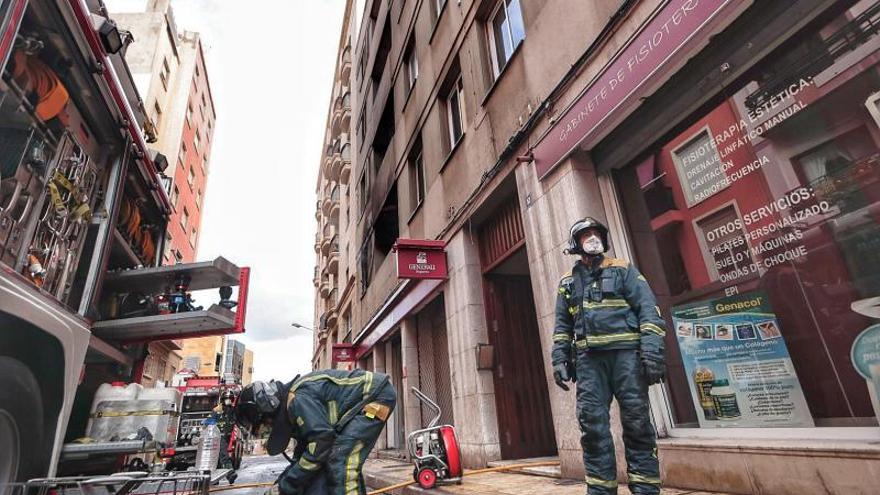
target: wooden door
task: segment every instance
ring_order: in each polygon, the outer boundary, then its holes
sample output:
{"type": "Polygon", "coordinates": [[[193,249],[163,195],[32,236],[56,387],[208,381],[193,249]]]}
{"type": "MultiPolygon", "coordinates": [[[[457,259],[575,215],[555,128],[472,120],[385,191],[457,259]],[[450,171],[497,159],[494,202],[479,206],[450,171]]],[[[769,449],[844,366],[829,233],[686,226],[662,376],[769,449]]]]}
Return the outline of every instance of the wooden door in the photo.
{"type": "Polygon", "coordinates": [[[487,275],[486,280],[486,301],[490,340],[495,352],[494,383],[502,459],[517,459],[553,455],[557,452],[542,351],[532,291],[529,277],[517,275],[487,275]]]}

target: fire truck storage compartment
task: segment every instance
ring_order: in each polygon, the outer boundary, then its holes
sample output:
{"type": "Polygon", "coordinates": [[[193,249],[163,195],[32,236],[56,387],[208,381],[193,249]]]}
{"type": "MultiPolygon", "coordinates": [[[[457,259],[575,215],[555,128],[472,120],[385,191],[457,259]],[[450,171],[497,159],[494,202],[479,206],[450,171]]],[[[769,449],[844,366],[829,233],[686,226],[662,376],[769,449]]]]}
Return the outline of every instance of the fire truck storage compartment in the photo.
{"type": "Polygon", "coordinates": [[[221,256],[211,261],[107,272],[104,282],[102,307],[103,313],[114,318],[95,322],[92,328],[93,334],[103,339],[124,342],[176,339],[199,335],[240,332],[245,304],[248,269],[241,269],[221,256]],[[238,286],[240,302],[224,300],[222,295],[217,303],[206,299],[212,294],[201,294],[195,302],[204,305],[177,312],[159,311],[155,305],[145,308],[143,312],[127,316],[116,306],[120,298],[132,294],[148,299],[168,296],[182,277],[188,282],[186,292],[238,286]]]}
{"type": "Polygon", "coordinates": [[[135,157],[120,128],[119,115],[108,107],[95,75],[94,64],[80,50],[54,2],[29,2],[0,81],[0,262],[22,275],[42,291],[76,311],[91,287],[86,287],[89,271],[104,251],[97,243],[99,227],[113,218],[118,203],[126,218],[114,239],[114,256],[107,262],[110,268],[155,264],[155,254],[164,234],[165,215],[146,193],[151,188],[140,175],[120,176],[126,168],[135,168],[135,157]],[[123,180],[126,188],[118,195],[114,192],[123,180]]]}

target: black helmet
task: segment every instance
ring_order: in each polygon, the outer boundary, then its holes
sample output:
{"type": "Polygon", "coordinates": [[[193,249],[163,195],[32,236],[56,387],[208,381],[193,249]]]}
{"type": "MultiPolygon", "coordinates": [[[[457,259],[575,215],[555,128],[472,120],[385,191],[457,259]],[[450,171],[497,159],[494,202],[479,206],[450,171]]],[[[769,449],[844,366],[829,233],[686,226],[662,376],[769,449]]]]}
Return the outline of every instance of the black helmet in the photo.
{"type": "Polygon", "coordinates": [[[580,255],[585,254],[578,242],[578,237],[583,231],[591,228],[599,231],[603,247],[604,252],[609,251],[608,230],[606,226],[597,220],[591,217],[586,217],[575,222],[570,229],[567,248],[565,250],[566,254],[580,255]]]}
{"type": "Polygon", "coordinates": [[[274,418],[281,403],[281,388],[279,383],[273,380],[268,383],[257,381],[244,387],[241,392],[235,406],[235,422],[244,428],[249,430],[256,435],[261,424],[268,418],[274,418]]]}
{"type": "Polygon", "coordinates": [[[219,401],[221,405],[235,405],[235,394],[232,389],[227,388],[220,394],[219,401]]]}

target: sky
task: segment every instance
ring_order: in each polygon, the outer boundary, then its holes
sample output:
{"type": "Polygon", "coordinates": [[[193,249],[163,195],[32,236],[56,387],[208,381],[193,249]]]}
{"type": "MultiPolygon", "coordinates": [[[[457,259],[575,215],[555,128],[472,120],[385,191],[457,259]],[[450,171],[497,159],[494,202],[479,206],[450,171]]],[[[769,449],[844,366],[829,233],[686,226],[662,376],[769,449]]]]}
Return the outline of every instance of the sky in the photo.
{"type": "MultiPolygon", "coordinates": [[[[286,381],[311,369],[312,332],[290,327],[293,322],[313,327],[314,287],[312,281],[315,262],[315,188],[332,86],[345,0],[171,0],[178,30],[200,31],[217,115],[197,258],[206,261],[220,255],[241,266],[251,266],[251,273],[245,335],[233,337],[254,351],[254,380],[275,378],[286,381]]],[[[145,10],[146,0],[104,0],[111,12],[136,12],[145,10]]]]}

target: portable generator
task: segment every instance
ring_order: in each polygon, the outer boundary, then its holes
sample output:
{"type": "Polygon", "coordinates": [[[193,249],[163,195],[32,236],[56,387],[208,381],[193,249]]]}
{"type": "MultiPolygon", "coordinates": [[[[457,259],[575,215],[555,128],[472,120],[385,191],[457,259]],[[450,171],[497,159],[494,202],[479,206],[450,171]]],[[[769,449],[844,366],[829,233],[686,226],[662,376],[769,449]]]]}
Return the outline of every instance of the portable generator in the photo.
{"type": "Polygon", "coordinates": [[[426,428],[411,432],[408,436],[408,449],[415,465],[413,475],[416,482],[423,488],[428,489],[433,488],[436,484],[461,483],[462,475],[461,457],[454,427],[450,425],[438,425],[441,417],[441,408],[417,388],[412,387],[412,393],[423,403],[433,410],[436,414],[426,428]]]}

